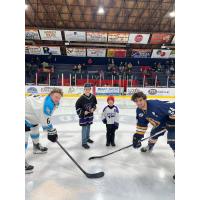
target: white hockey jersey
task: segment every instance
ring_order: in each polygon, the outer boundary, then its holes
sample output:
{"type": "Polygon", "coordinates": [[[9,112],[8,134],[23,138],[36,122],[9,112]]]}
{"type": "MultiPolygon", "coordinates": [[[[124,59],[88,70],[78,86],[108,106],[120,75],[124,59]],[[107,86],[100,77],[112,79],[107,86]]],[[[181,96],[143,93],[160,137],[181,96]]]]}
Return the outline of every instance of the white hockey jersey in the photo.
{"type": "Polygon", "coordinates": [[[32,96],[26,97],[25,104],[25,123],[29,128],[34,127],[34,126],[39,124],[42,125],[43,129],[49,129],[53,128],[52,124],[51,123],[51,117],[56,107],[50,96],[44,97],[42,97],[38,95],[36,95],[32,96]]]}
{"type": "Polygon", "coordinates": [[[114,105],[111,107],[108,105],[103,109],[102,116],[102,121],[105,121],[106,119],[106,124],[115,124],[115,123],[119,124],[119,111],[118,107],[114,105]]]}

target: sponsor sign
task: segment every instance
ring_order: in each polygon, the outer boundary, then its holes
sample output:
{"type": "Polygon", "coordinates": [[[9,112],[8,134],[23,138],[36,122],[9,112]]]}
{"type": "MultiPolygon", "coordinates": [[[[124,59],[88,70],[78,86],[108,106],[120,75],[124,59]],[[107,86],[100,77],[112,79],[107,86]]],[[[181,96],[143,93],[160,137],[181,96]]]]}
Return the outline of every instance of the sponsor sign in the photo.
{"type": "Polygon", "coordinates": [[[172,50],[169,57],[171,58],[175,58],[175,50],[172,50]]]}
{"type": "Polygon", "coordinates": [[[96,87],[96,94],[99,95],[120,95],[121,89],[120,91],[120,87],[96,87]]]}
{"type": "Polygon", "coordinates": [[[151,56],[151,49],[133,49],[132,52],[131,57],[136,58],[150,58],[151,56]]]}
{"type": "Polygon", "coordinates": [[[82,94],[84,91],[84,87],[79,87],[71,86],[73,87],[65,86],[25,86],[25,90],[27,90],[24,92],[31,94],[47,94],[51,92],[54,88],[60,88],[62,89],[64,94],[82,94]]]}
{"type": "Polygon", "coordinates": [[[46,55],[52,54],[53,55],[61,55],[60,47],[56,46],[42,46],[43,50],[43,54],[46,55]]]}
{"type": "Polygon", "coordinates": [[[152,53],[151,58],[169,58],[170,54],[172,50],[168,50],[158,49],[154,49],[152,53]]]}
{"type": "Polygon", "coordinates": [[[107,42],[107,33],[103,32],[87,32],[87,41],[92,42],[107,42]]]}
{"type": "Polygon", "coordinates": [[[84,57],[86,56],[86,49],[84,48],[66,48],[66,52],[67,56],[71,56],[84,57]]]}
{"type": "Polygon", "coordinates": [[[41,40],[51,40],[58,41],[62,41],[62,38],[61,31],[55,30],[39,30],[40,36],[41,36],[41,40]]]}
{"type": "Polygon", "coordinates": [[[105,57],[106,55],[106,49],[104,48],[87,48],[87,56],[90,57],[105,57]]]}
{"type": "Polygon", "coordinates": [[[147,44],[150,36],[150,34],[145,34],[135,33],[131,33],[129,36],[128,43],[137,44],[147,44]]]}
{"type": "Polygon", "coordinates": [[[173,36],[173,34],[163,33],[154,33],[154,35],[153,33],[150,41],[150,44],[160,44],[169,43],[171,40],[173,36]]]}
{"type": "Polygon", "coordinates": [[[115,57],[122,58],[126,57],[126,55],[127,51],[123,49],[108,49],[107,52],[107,57],[115,57]]]}
{"type": "Polygon", "coordinates": [[[86,33],[82,31],[64,31],[65,39],[65,41],[86,41],[86,33]]]}
{"type": "Polygon", "coordinates": [[[40,36],[39,35],[38,30],[34,29],[26,29],[25,32],[25,39],[28,40],[40,40],[40,36]]]}
{"type": "Polygon", "coordinates": [[[25,52],[26,54],[41,55],[44,53],[42,48],[39,46],[25,46],[25,52]]]}
{"type": "Polygon", "coordinates": [[[173,39],[171,43],[171,44],[175,44],[175,34],[173,38],[173,39]]]}
{"type": "Polygon", "coordinates": [[[137,92],[141,91],[145,93],[148,96],[170,96],[174,97],[175,95],[175,89],[173,88],[140,88],[128,87],[127,90],[127,95],[132,95],[137,92]]]}
{"type": "Polygon", "coordinates": [[[128,41],[129,33],[122,33],[118,32],[120,33],[108,33],[108,42],[113,43],[127,43],[128,41]]]}

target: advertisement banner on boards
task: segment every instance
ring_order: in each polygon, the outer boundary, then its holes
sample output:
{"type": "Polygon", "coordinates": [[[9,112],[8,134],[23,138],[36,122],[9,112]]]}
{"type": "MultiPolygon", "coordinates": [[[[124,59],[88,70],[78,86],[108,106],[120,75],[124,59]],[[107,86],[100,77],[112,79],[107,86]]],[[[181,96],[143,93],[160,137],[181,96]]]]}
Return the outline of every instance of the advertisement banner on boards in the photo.
{"type": "Polygon", "coordinates": [[[120,87],[96,87],[96,94],[99,95],[120,95],[121,92],[120,87]]]}
{"type": "Polygon", "coordinates": [[[31,85],[33,86],[25,86],[25,92],[29,94],[49,94],[54,88],[58,88],[62,89],[64,94],[83,94],[84,90],[84,87],[68,86],[35,86],[31,85]]]}
{"type": "Polygon", "coordinates": [[[130,95],[130,96],[137,92],[141,91],[147,95],[148,96],[165,96],[170,97],[171,95],[172,99],[175,95],[175,88],[141,88],[131,87],[127,87],[127,91],[126,95],[130,95]]]}

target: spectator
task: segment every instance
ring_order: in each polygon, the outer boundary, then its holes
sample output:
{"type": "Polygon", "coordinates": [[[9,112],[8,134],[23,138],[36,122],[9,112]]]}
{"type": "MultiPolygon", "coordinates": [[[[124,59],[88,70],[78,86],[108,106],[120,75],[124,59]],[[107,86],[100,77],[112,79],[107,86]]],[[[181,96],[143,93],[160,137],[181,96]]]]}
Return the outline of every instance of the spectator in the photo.
{"type": "Polygon", "coordinates": [[[133,67],[132,63],[130,61],[127,66],[128,66],[128,70],[131,71],[133,67]]]}
{"type": "Polygon", "coordinates": [[[80,74],[81,72],[82,66],[80,65],[82,64],[78,64],[77,69],[80,74]]]}
{"type": "Polygon", "coordinates": [[[75,65],[74,64],[73,70],[75,73],[78,69],[79,68],[75,65]]]}

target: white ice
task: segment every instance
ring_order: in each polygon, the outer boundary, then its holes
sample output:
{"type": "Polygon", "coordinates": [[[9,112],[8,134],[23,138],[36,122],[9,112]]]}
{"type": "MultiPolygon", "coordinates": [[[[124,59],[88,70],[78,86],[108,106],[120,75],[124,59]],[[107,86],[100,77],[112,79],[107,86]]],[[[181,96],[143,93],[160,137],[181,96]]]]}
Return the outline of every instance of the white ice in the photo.
{"type": "MultiPolygon", "coordinates": [[[[160,137],[152,154],[147,154],[142,153],[138,150],[133,149],[132,147],[102,159],[98,159],[89,161],[88,158],[92,156],[105,154],[130,144],[132,140],[132,135],[135,129],[136,122],[135,115],[135,107],[131,101],[127,99],[117,99],[115,104],[120,108],[120,123],[119,128],[116,133],[116,147],[106,147],[105,142],[106,138],[105,127],[100,118],[101,112],[106,103],[105,99],[98,99],[98,108],[95,114],[95,118],[94,123],[91,128],[91,137],[95,142],[89,150],[82,149],[81,144],[81,128],[78,123],[78,118],[75,112],[75,104],[76,98],[66,98],[62,100],[60,108],[56,112],[53,118],[53,122],[59,133],[59,141],[87,172],[91,173],[101,171],[105,171],[105,177],[98,179],[89,179],[84,176],[74,164],[60,148],[56,143],[51,143],[46,139],[46,135],[41,131],[41,143],[49,148],[48,153],[41,155],[36,155],[32,154],[32,143],[30,137],[28,150],[26,157],[30,164],[34,165],[34,173],[26,175],[26,200],[174,200],[175,196],[175,186],[172,180],[174,172],[174,154],[166,143],[166,136],[160,137]]],[[[146,136],[149,136],[149,128],[146,136]]],[[[148,144],[145,141],[143,145],[148,144]]]]}

